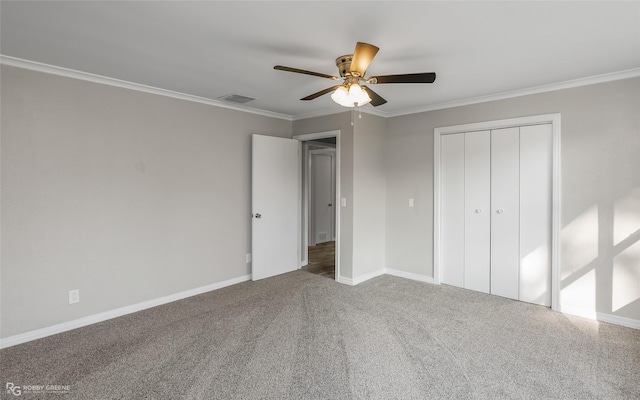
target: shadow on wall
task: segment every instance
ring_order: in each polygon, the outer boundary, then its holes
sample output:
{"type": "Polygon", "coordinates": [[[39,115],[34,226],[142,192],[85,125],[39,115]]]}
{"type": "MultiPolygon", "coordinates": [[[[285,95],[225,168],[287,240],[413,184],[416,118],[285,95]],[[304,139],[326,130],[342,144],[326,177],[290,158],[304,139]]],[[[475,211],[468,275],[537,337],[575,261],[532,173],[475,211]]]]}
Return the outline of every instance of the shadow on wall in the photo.
{"type": "Polygon", "coordinates": [[[616,315],[640,320],[640,187],[636,187],[613,202],[603,202],[592,205],[562,229],[562,248],[560,305],[584,316],[595,318],[597,312],[616,315]]]}

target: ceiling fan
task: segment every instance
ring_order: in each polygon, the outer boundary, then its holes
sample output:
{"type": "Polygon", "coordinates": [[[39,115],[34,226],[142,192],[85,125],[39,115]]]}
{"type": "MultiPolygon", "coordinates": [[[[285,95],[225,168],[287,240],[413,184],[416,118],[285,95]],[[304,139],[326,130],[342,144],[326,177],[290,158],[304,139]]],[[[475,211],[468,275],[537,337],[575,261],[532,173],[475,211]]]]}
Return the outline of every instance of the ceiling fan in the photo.
{"type": "Polygon", "coordinates": [[[437,75],[433,72],[402,74],[374,76],[366,78],[364,73],[379,50],[376,46],[358,41],[353,54],[340,56],[335,61],[339,71],[340,77],[326,74],[278,65],[274,66],[274,69],[326,78],[336,81],[343,80],[342,84],[330,87],[305,97],[300,100],[312,100],[333,91],[332,98],[336,103],[348,107],[360,106],[370,103],[376,107],[388,102],[371,89],[361,84],[361,82],[369,84],[412,83],[433,83],[437,75]]]}

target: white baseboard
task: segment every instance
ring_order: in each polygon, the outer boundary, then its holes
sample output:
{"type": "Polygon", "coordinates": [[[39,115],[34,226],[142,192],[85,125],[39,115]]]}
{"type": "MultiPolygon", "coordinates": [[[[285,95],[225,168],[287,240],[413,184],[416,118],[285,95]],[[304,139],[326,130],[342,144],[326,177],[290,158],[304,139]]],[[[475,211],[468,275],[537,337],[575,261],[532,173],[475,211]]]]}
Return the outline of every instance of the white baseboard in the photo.
{"type": "Polygon", "coordinates": [[[252,275],[246,275],[223,281],[154,299],[104,312],[92,315],[78,319],[20,334],[8,337],[0,340],[0,349],[9,347],[42,338],[74,329],[82,327],[143,310],[201,294],[250,280],[252,275]]]}
{"type": "Polygon", "coordinates": [[[337,282],[348,285],[354,286],[371,279],[384,274],[385,269],[381,269],[376,271],[362,275],[352,279],[341,276],[338,276],[336,279],[337,282]]]}
{"type": "Polygon", "coordinates": [[[384,268],[379,270],[356,277],[353,280],[353,285],[356,285],[371,279],[379,276],[384,275],[385,271],[384,268]]]}
{"type": "Polygon", "coordinates": [[[603,322],[614,324],[636,329],[640,329],[640,320],[633,319],[625,317],[622,317],[610,314],[602,313],[597,313],[597,320],[603,322]]]}
{"type": "Polygon", "coordinates": [[[434,282],[433,277],[402,271],[388,268],[385,268],[385,274],[386,274],[416,281],[433,284],[434,282]]]}
{"type": "Polygon", "coordinates": [[[354,284],[352,279],[340,276],[339,275],[336,279],[337,282],[340,283],[348,285],[353,286],[354,284]]]}
{"type": "Polygon", "coordinates": [[[577,307],[562,305],[560,310],[563,314],[567,314],[580,317],[623,326],[636,329],[640,329],[640,320],[618,316],[606,313],[597,312],[592,310],[588,310],[577,307]]]}
{"type": "Polygon", "coordinates": [[[339,275],[336,279],[337,282],[348,285],[353,286],[361,283],[376,277],[386,274],[416,281],[433,284],[434,282],[432,277],[407,272],[394,269],[385,268],[354,278],[355,279],[347,278],[339,275]]]}
{"type": "Polygon", "coordinates": [[[597,320],[597,313],[593,310],[587,310],[582,308],[565,305],[561,305],[558,311],[562,313],[580,317],[588,319],[597,320]]]}

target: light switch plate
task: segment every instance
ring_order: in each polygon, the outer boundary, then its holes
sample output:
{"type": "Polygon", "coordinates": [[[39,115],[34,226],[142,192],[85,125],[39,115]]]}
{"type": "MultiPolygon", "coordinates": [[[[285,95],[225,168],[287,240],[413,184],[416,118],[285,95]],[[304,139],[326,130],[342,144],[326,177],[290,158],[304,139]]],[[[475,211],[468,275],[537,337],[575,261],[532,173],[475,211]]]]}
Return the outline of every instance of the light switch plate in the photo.
{"type": "Polygon", "coordinates": [[[413,198],[409,198],[408,202],[408,206],[410,207],[414,207],[414,200],[413,198]]]}
{"type": "Polygon", "coordinates": [[[345,198],[341,198],[341,205],[342,207],[346,207],[347,205],[347,199],[345,198]]]}

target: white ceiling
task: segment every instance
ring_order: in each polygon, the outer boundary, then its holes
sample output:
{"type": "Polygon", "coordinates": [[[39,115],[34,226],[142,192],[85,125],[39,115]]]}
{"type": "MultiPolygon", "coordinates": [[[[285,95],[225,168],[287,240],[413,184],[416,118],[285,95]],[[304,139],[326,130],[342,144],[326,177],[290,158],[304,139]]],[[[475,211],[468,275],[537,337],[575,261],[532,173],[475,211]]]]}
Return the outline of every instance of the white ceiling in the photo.
{"type": "Polygon", "coordinates": [[[396,115],[448,103],[616,72],[640,68],[640,1],[560,2],[406,2],[390,1],[350,2],[312,1],[282,2],[156,1],[122,2],[2,1],[0,5],[1,25],[0,51],[3,55],[67,68],[211,99],[234,93],[255,98],[248,107],[284,114],[294,118],[344,110],[327,96],[303,103],[300,98],[333,85],[332,80],[273,70],[276,64],[337,75],[334,58],[352,52],[357,40],[375,44],[381,49],[368,70],[369,75],[436,71],[438,80],[433,84],[393,84],[372,86],[388,103],[375,109],[383,115],[396,115]]]}

